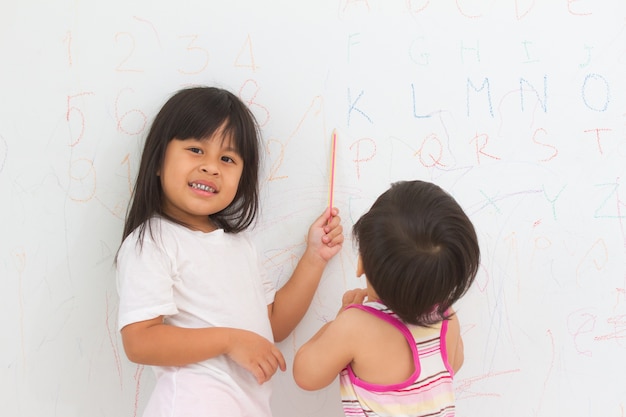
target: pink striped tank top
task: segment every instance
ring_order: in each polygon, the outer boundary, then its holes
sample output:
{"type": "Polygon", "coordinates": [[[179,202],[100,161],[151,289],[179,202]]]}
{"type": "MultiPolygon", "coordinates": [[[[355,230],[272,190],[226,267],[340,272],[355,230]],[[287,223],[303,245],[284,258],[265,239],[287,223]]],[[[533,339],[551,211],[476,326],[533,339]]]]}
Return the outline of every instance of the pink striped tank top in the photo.
{"type": "Polygon", "coordinates": [[[448,362],[445,340],[447,329],[447,320],[428,328],[412,325],[407,325],[383,304],[376,302],[368,302],[363,305],[351,305],[347,308],[357,308],[370,313],[390,323],[403,333],[413,352],[415,371],[409,379],[401,383],[390,385],[382,385],[372,384],[359,379],[349,364],[339,375],[342,402],[345,417],[453,417],[455,413],[455,403],[453,383],[453,371],[448,362]]]}

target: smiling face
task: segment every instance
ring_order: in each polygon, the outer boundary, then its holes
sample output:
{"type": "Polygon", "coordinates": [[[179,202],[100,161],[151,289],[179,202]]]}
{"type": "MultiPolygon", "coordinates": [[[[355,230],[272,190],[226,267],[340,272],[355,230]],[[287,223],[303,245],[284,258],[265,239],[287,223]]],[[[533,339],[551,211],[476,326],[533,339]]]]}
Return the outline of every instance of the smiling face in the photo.
{"type": "Polygon", "coordinates": [[[166,149],[163,165],[159,172],[163,194],[163,210],[165,214],[195,230],[207,232],[215,230],[215,226],[208,216],[218,212],[229,206],[236,196],[244,164],[243,159],[234,147],[231,138],[224,136],[223,130],[219,129],[211,138],[202,139],[171,140],[166,149]]]}

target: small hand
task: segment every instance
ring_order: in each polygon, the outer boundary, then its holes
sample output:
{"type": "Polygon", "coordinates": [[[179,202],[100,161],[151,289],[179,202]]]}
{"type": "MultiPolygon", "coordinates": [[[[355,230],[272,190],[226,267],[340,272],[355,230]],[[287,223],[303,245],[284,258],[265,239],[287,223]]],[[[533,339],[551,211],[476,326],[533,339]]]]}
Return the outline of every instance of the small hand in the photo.
{"type": "Polygon", "coordinates": [[[342,306],[338,313],[341,313],[348,305],[353,304],[362,304],[367,296],[367,289],[363,288],[358,288],[356,289],[348,290],[343,294],[342,301],[342,306]]]}
{"type": "Polygon", "coordinates": [[[280,350],[272,343],[258,334],[244,330],[236,330],[231,341],[231,346],[227,353],[230,358],[253,374],[259,384],[262,384],[270,379],[279,367],[284,372],[286,369],[286,362],[280,350]]]}
{"type": "Polygon", "coordinates": [[[309,230],[308,241],[309,247],[315,249],[319,255],[324,261],[328,261],[340,251],[344,240],[343,231],[343,227],[341,224],[341,219],[338,215],[339,211],[337,208],[328,209],[312,224],[309,230]]]}

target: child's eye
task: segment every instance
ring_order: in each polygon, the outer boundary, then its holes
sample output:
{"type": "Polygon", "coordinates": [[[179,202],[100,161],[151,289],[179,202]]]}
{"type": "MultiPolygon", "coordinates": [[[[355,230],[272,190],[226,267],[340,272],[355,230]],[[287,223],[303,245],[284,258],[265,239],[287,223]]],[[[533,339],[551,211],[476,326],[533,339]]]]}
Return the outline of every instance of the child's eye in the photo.
{"type": "Polygon", "coordinates": [[[228,156],[222,156],[221,159],[222,161],[230,163],[234,163],[235,161],[234,159],[228,156]]]}
{"type": "Polygon", "coordinates": [[[203,151],[199,148],[195,147],[189,147],[191,148],[188,148],[191,152],[199,154],[203,153],[201,152],[203,151]]]}

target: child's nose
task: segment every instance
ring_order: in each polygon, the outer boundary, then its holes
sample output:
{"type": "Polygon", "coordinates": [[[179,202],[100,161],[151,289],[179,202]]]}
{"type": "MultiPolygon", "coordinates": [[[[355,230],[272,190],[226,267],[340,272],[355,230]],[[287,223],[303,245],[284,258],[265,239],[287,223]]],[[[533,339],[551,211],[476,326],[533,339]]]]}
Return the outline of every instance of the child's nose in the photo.
{"type": "Polygon", "coordinates": [[[201,171],[202,171],[210,175],[215,175],[219,174],[218,164],[214,162],[210,161],[205,161],[201,166],[201,171]]]}

